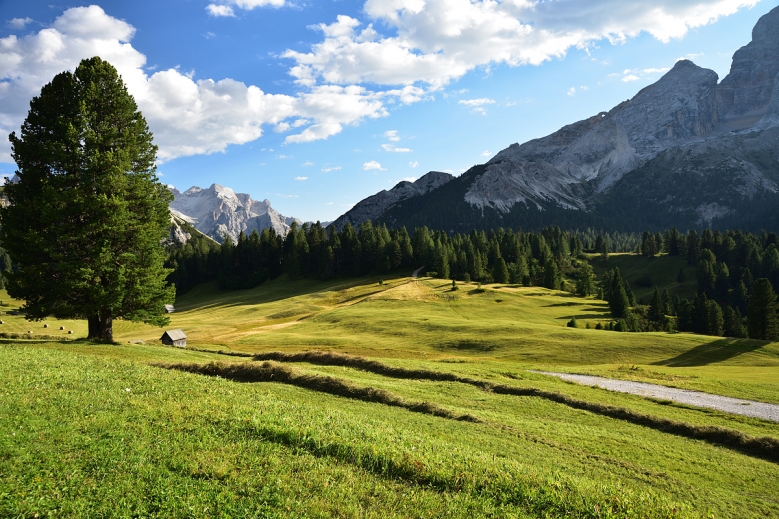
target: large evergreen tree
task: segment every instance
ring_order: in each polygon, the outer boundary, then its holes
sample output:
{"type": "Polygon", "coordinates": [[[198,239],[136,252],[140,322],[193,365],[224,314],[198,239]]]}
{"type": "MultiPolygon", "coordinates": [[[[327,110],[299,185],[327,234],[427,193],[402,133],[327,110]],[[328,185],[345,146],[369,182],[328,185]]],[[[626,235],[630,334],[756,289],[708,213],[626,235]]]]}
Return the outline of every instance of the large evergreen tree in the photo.
{"type": "Polygon", "coordinates": [[[170,217],[168,206],[171,196],[155,175],[156,148],[146,122],[113,66],[97,57],[81,61],[75,72],[60,72],[32,101],[20,135],[10,134],[19,182],[7,184],[4,190],[11,204],[0,210],[0,239],[18,266],[18,270],[8,275],[8,294],[26,301],[24,309],[29,319],[49,318],[87,318],[90,338],[112,340],[112,321],[118,317],[160,325],[165,324],[164,305],[173,299],[173,289],[166,287],[165,279],[170,270],[163,267],[165,255],[161,242],[168,232],[170,217]]]}
{"type": "Polygon", "coordinates": [[[749,300],[747,321],[749,338],[768,340],[779,340],[779,316],[777,316],[777,296],[770,282],[767,278],[761,278],[754,281],[754,285],[752,293],[749,300]]]}

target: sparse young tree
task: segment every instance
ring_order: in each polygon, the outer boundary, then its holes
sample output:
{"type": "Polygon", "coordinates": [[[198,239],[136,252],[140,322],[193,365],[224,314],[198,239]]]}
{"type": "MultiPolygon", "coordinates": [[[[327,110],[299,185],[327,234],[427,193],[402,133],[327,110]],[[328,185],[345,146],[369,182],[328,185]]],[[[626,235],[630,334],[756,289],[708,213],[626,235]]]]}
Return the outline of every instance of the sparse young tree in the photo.
{"type": "Polygon", "coordinates": [[[0,239],[18,266],[18,271],[7,274],[9,295],[26,301],[24,309],[29,319],[58,318],[87,318],[88,336],[93,339],[112,340],[112,322],[117,317],[160,325],[167,323],[163,306],[174,298],[173,288],[166,287],[166,276],[172,271],[163,267],[165,252],[160,241],[168,234],[170,193],[155,175],[156,148],[147,124],[114,67],[95,56],[82,61],[74,72],[61,72],[33,98],[20,135],[11,133],[12,155],[18,167],[18,184],[7,183],[4,191],[11,204],[0,210],[0,239]]]}

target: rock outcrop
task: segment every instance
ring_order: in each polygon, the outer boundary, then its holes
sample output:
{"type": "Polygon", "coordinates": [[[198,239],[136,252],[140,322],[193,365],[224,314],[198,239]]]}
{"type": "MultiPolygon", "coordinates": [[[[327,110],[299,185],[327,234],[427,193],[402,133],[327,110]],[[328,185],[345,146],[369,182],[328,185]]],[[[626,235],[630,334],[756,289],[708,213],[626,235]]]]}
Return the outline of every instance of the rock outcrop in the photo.
{"type": "Polygon", "coordinates": [[[762,130],[779,126],[779,73],[777,75],[774,82],[774,86],[771,99],[767,107],[766,112],[760,121],[753,127],[756,129],[762,130]]]}
{"type": "Polygon", "coordinates": [[[752,41],[735,52],[729,74],[724,78],[718,87],[718,109],[721,119],[725,120],[747,115],[751,112],[759,112],[767,107],[772,95],[775,77],[779,71],[779,6],[759,19],[752,32],[752,41]]]}
{"type": "Polygon", "coordinates": [[[361,201],[333,222],[336,229],[340,230],[348,223],[355,227],[359,226],[364,221],[374,219],[383,213],[397,202],[425,194],[443,185],[452,180],[453,176],[447,173],[431,171],[414,182],[402,181],[389,190],[383,190],[361,201]]]}
{"type": "Polygon", "coordinates": [[[300,220],[282,215],[272,208],[269,200],[255,201],[246,193],[235,193],[232,189],[214,183],[206,189],[194,186],[183,193],[173,188],[174,200],[171,204],[171,210],[174,215],[192,224],[197,230],[221,243],[226,235],[236,241],[241,231],[248,235],[255,230],[259,232],[266,228],[272,228],[279,234],[286,234],[292,222],[300,220]]]}

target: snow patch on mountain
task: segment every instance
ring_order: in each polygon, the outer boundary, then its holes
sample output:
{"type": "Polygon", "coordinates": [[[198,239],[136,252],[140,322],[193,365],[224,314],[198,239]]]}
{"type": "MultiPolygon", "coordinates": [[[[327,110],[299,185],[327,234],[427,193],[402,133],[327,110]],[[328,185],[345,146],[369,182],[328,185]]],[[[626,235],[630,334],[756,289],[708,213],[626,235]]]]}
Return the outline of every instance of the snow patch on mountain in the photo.
{"type": "Polygon", "coordinates": [[[247,193],[235,193],[231,188],[213,184],[207,189],[194,186],[182,193],[174,188],[169,188],[175,197],[170,206],[172,214],[193,225],[197,230],[221,243],[226,235],[236,241],[241,231],[248,235],[255,230],[259,232],[266,228],[272,228],[279,234],[286,234],[293,222],[301,223],[298,219],[283,216],[275,210],[267,199],[263,201],[255,201],[247,193]]]}

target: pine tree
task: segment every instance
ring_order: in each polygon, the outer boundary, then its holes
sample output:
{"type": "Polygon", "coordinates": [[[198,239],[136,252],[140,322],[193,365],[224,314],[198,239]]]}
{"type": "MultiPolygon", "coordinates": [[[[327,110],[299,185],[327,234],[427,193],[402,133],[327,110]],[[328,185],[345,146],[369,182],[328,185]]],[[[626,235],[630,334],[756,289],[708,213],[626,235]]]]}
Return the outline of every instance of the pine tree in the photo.
{"type": "Polygon", "coordinates": [[[586,297],[593,293],[594,289],[593,280],[593,271],[591,266],[585,261],[583,261],[577,273],[576,294],[582,297],[586,297]]]}
{"type": "Polygon", "coordinates": [[[11,134],[12,154],[18,168],[19,182],[4,187],[10,205],[0,210],[0,239],[20,268],[8,276],[8,294],[26,301],[24,310],[29,318],[87,318],[89,339],[113,340],[112,322],[117,317],[160,325],[167,323],[163,306],[174,298],[173,288],[166,287],[166,278],[171,271],[163,267],[165,252],[160,241],[168,234],[170,193],[155,175],[156,148],[146,122],[116,71],[109,63],[96,57],[82,61],[74,72],[59,73],[32,101],[20,135],[11,134]]]}
{"type": "Polygon", "coordinates": [[[650,304],[649,311],[649,319],[655,322],[660,322],[664,316],[661,297],[658,289],[655,285],[653,296],[650,304]]]}
{"type": "Polygon", "coordinates": [[[777,315],[777,296],[770,282],[767,278],[760,278],[755,280],[753,290],[749,300],[748,309],[748,332],[749,338],[767,340],[775,340],[779,339],[779,318],[777,315]]]}
{"type": "Polygon", "coordinates": [[[746,338],[746,330],[743,324],[743,320],[741,312],[737,309],[727,306],[723,314],[723,335],[727,337],[742,338],[746,338]]]}
{"type": "Polygon", "coordinates": [[[612,288],[609,303],[612,315],[617,319],[626,317],[629,311],[630,305],[619,271],[619,269],[615,269],[614,276],[612,280],[612,288]]]}
{"type": "Polygon", "coordinates": [[[685,272],[684,268],[680,268],[679,272],[677,275],[676,281],[679,286],[683,286],[687,280],[687,276],[685,272]]]}
{"type": "Polygon", "coordinates": [[[509,273],[507,265],[505,261],[502,257],[498,257],[495,263],[493,270],[493,278],[495,283],[505,284],[509,282],[509,273]]]}

